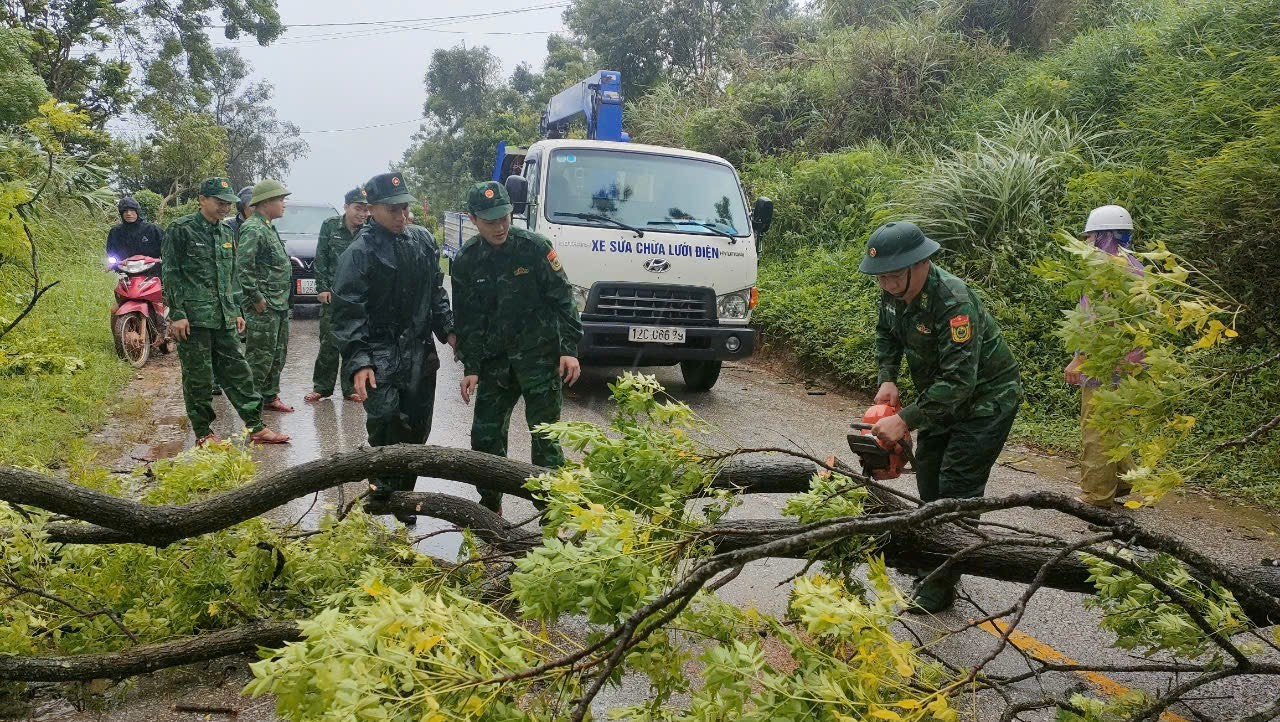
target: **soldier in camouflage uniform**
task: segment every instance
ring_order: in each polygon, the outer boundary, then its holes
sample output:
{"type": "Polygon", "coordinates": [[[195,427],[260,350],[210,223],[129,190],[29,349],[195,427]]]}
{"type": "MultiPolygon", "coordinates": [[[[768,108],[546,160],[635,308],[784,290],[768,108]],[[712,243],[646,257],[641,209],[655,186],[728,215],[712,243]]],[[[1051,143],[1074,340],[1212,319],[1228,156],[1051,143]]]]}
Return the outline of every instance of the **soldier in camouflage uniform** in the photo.
{"type": "Polygon", "coordinates": [[[330,396],[334,393],[335,377],[340,377],[343,396],[349,400],[356,401],[350,377],[340,372],[340,355],[332,329],[332,288],[338,259],[349,246],[369,216],[367,194],[362,187],[356,187],[345,194],[343,214],[326,219],[320,229],[315,259],[317,298],[322,305],[319,326],[320,347],[313,371],[313,390],[303,397],[308,404],[330,396]]]}
{"type": "MultiPolygon", "coordinates": [[[[340,255],[333,289],[333,331],[344,362],[343,374],[352,379],[355,396],[364,403],[369,443],[374,446],[425,442],[430,433],[439,361],[432,335],[456,349],[453,318],[440,267],[440,253],[433,237],[425,228],[408,224],[408,204],[414,201],[398,171],[373,177],[365,185],[372,218],[363,226],[346,252],[340,255]]],[[[412,491],[416,478],[412,475],[370,479],[371,499],[385,499],[394,491],[412,491]]],[[[401,522],[413,524],[414,515],[399,515],[401,522]]]]}
{"type": "Polygon", "coordinates": [[[284,243],[271,223],[284,215],[286,197],[291,193],[278,181],[267,179],[255,185],[251,202],[255,213],[241,226],[238,252],[242,306],[247,327],[246,356],[253,373],[256,390],[262,398],[264,410],[291,412],[295,410],[279,398],[280,378],[287,356],[289,325],[289,300],[292,277],[292,265],[284,243]]]}
{"type": "MultiPolygon", "coordinates": [[[[940,247],[911,222],[887,223],[872,234],[860,271],[877,276],[882,293],[876,336],[880,387],[874,402],[901,405],[896,383],[904,355],[919,397],[913,403],[873,426],[872,433],[884,442],[895,442],[918,429],[914,463],[919,496],[926,502],[942,498],[982,497],[990,472],[1010,432],[1023,393],[1019,369],[994,319],[964,282],[928,260],[940,247]]],[[[937,613],[953,604],[959,575],[946,574],[916,588],[915,608],[937,613]]]]}
{"type": "Polygon", "coordinates": [[[219,440],[210,429],[215,416],[212,404],[212,388],[215,375],[222,381],[228,397],[251,433],[251,439],[258,443],[286,443],[290,438],[265,427],[261,418],[261,399],[254,389],[252,375],[241,350],[237,336],[245,322],[239,311],[240,295],[236,273],[236,250],[232,232],[223,220],[236,198],[225,178],[211,178],[202,182],[199,193],[200,211],[177,220],[167,230],[162,248],[162,282],[173,335],[178,344],[186,411],[199,444],[219,440]]]}
{"type": "MultiPolygon", "coordinates": [[[[252,212],[252,207],[248,205],[252,195],[253,186],[247,186],[238,191],[236,205],[236,215],[227,223],[231,230],[238,245],[241,226],[252,212]]],[[[213,389],[213,395],[218,396],[223,394],[220,382],[215,378],[213,389]]]]}
{"type": "MultiPolygon", "coordinates": [[[[473,185],[468,196],[468,212],[480,233],[466,242],[451,267],[459,340],[459,356],[465,367],[461,390],[465,403],[477,392],[471,437],[471,449],[506,456],[511,413],[517,401],[524,396],[528,428],[560,420],[563,384],[573,385],[580,373],[576,347],[583,333],[569,282],[550,240],[536,233],[511,226],[511,201],[502,185],[492,181],[473,185]]],[[[535,435],[532,440],[532,463],[552,469],[565,463],[559,441],[535,435]]],[[[481,491],[481,504],[500,512],[502,493],[481,491]]]]}

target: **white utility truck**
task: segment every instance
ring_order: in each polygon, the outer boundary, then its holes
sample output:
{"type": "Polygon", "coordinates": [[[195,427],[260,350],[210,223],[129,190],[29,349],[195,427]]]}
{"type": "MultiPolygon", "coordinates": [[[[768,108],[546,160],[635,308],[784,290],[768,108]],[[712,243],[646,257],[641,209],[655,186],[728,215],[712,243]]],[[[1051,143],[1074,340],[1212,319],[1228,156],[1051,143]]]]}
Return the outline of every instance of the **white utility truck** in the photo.
{"type": "Polygon", "coordinates": [[[718,379],[723,361],[749,357],[755,348],[755,332],[748,325],[757,300],[757,266],[760,240],[772,220],[772,201],[759,197],[751,209],[735,168],[723,158],[688,150],[630,143],[622,128],[621,74],[602,70],[552,99],[542,117],[543,139],[521,150],[500,145],[493,179],[505,184],[515,208],[514,223],[550,238],[574,288],[584,328],[578,356],[585,362],[636,367],[679,364],[689,390],[708,391],[718,379]],[[585,119],[587,139],[565,139],[569,122],[585,119]]]}

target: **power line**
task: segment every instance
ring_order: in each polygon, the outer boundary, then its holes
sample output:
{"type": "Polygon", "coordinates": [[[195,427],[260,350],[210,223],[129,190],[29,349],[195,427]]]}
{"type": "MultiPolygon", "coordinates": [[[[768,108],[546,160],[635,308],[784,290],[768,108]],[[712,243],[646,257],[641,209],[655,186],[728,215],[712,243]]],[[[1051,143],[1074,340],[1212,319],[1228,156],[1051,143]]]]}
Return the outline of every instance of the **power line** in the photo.
{"type": "MultiPolygon", "coordinates": [[[[447,18],[426,18],[419,24],[411,24],[418,21],[396,21],[401,24],[396,27],[382,27],[344,32],[320,33],[287,38],[263,47],[271,47],[340,39],[366,37],[421,30],[454,34],[517,35],[552,34],[557,31],[496,31],[464,30],[441,30],[443,26],[454,25],[467,20],[490,19],[562,7],[566,7],[567,3],[553,4],[460,16],[451,16],[447,18]]],[[[251,47],[259,44],[251,40],[216,44],[215,47],[251,47]]]]}
{"type": "Polygon", "coordinates": [[[313,130],[304,130],[299,132],[299,134],[321,134],[347,132],[395,126],[423,122],[425,118],[416,118],[411,120],[383,123],[356,127],[331,129],[313,130]]]}
{"type": "MultiPolygon", "coordinates": [[[[325,23],[290,23],[285,26],[291,28],[314,27],[338,27],[380,25],[393,25],[405,23],[470,19],[566,7],[571,3],[561,2],[539,6],[535,6],[505,11],[449,16],[442,16],[419,18],[384,20],[339,22],[325,23]]],[[[225,27],[225,24],[200,26],[205,29],[220,29],[225,27]]]]}

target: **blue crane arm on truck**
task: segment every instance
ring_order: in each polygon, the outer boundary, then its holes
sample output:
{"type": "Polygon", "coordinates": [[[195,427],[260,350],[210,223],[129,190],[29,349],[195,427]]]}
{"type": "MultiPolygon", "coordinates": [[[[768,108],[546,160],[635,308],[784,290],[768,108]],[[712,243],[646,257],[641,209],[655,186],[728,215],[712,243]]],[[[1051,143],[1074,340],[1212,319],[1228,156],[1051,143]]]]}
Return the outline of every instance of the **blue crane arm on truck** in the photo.
{"type": "MultiPolygon", "coordinates": [[[[623,99],[621,87],[621,75],[618,71],[601,70],[551,98],[543,112],[540,129],[544,139],[566,138],[571,122],[581,119],[585,122],[587,139],[605,141],[630,142],[630,136],[622,129],[623,111],[623,99]]],[[[514,148],[509,151],[505,141],[500,141],[492,179],[502,184],[509,175],[519,175],[525,148],[514,148]]]]}

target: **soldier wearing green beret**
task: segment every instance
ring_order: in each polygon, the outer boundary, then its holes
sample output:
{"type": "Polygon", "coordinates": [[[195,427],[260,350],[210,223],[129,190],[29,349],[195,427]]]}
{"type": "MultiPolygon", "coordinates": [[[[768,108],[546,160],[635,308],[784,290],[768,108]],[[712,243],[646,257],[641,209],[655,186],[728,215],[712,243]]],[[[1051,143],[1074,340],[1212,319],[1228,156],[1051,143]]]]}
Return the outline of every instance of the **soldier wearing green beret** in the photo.
{"type": "Polygon", "coordinates": [[[279,181],[268,179],[255,184],[250,204],[255,212],[240,228],[238,256],[243,311],[246,322],[246,356],[253,373],[256,390],[262,398],[264,410],[291,412],[295,410],[279,398],[280,378],[287,356],[289,325],[289,298],[292,279],[292,266],[286,247],[272,223],[284,215],[286,198],[291,192],[279,181]]]}
{"type": "MultiPolygon", "coordinates": [[[[471,437],[471,449],[506,456],[510,418],[516,402],[524,396],[528,428],[560,420],[563,384],[573,385],[581,373],[576,349],[583,332],[569,282],[550,240],[536,233],[511,226],[512,205],[504,186],[492,181],[472,185],[468,198],[468,212],[479,233],[464,244],[451,268],[459,337],[459,356],[465,367],[460,394],[468,404],[474,392],[476,400],[471,437]]],[[[565,463],[559,441],[535,435],[532,441],[532,463],[552,469],[565,463]]],[[[496,512],[501,508],[502,493],[481,491],[481,503],[496,512]]]]}
{"type": "Polygon", "coordinates": [[[167,230],[162,248],[162,280],[173,336],[177,340],[187,414],[199,444],[219,440],[210,429],[215,416],[212,403],[212,390],[216,373],[237,412],[251,432],[251,439],[258,443],[286,443],[290,438],[265,427],[261,418],[261,399],[254,389],[253,378],[236,336],[246,327],[240,308],[241,293],[236,272],[237,256],[234,235],[224,220],[236,198],[225,178],[209,178],[199,186],[199,212],[177,219],[167,230]]]}
{"type": "Polygon", "coordinates": [[[319,326],[320,346],[313,372],[313,390],[303,397],[308,404],[330,396],[334,393],[335,378],[340,376],[343,395],[348,400],[356,401],[350,378],[341,372],[340,354],[332,330],[332,288],[338,259],[354,240],[355,236],[369,217],[368,195],[362,187],[356,187],[345,194],[343,213],[325,220],[320,229],[315,259],[317,298],[322,305],[319,326]]]}
{"type": "MultiPolygon", "coordinates": [[[[364,403],[369,443],[374,446],[425,442],[430,433],[439,361],[432,335],[456,349],[453,316],[443,284],[439,248],[427,229],[408,224],[409,203],[414,202],[399,171],[375,176],[364,185],[372,219],[361,228],[351,246],[339,257],[332,291],[333,330],[344,364],[343,374],[352,380],[355,396],[364,403]]],[[[414,487],[415,475],[370,478],[371,499],[385,499],[394,491],[409,491],[414,487]]],[[[401,522],[413,524],[414,515],[399,515],[401,522]]]]}
{"type": "MultiPolygon", "coordinates": [[[[982,497],[990,472],[1010,432],[1023,393],[1019,369],[994,319],[963,281],[929,261],[940,246],[909,221],[883,225],[872,234],[859,271],[876,276],[882,295],[876,332],[880,387],[874,402],[901,406],[897,380],[904,355],[918,394],[914,402],[874,426],[871,433],[884,442],[897,442],[916,429],[915,468],[919,496],[926,502],[942,498],[982,497]]],[[[914,597],[915,608],[937,613],[954,603],[958,574],[944,573],[917,587],[914,597]]]]}

